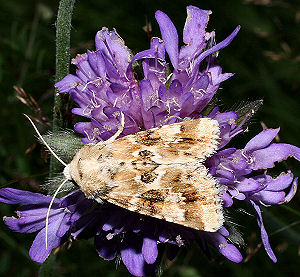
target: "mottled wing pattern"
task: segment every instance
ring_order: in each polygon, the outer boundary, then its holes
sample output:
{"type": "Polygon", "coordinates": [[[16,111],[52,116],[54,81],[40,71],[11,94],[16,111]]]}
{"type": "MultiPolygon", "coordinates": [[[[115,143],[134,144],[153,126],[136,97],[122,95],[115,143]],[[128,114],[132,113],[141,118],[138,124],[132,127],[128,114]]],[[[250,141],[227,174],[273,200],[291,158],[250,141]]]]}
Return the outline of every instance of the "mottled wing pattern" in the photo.
{"type": "Polygon", "coordinates": [[[109,146],[112,152],[119,159],[125,162],[135,160],[141,161],[145,159],[149,159],[160,164],[175,163],[181,162],[179,163],[195,162],[195,158],[199,161],[203,161],[213,153],[217,148],[219,137],[219,129],[218,122],[209,118],[201,118],[163,126],[159,128],[155,128],[117,139],[109,146]]]}
{"type": "Polygon", "coordinates": [[[176,164],[171,167],[163,165],[155,169],[151,172],[151,176],[157,176],[157,179],[152,177],[148,178],[144,176],[145,179],[138,177],[128,181],[124,180],[114,180],[118,185],[101,197],[111,203],[141,214],[147,215],[192,228],[211,232],[216,231],[222,226],[223,220],[222,207],[220,199],[220,192],[216,182],[207,172],[206,168],[200,164],[191,166],[187,166],[176,164]]]}
{"type": "Polygon", "coordinates": [[[219,129],[217,121],[207,118],[203,118],[169,125],[144,131],[118,139],[111,143],[107,144],[100,143],[96,145],[83,147],[70,163],[72,179],[76,182],[87,197],[100,201],[104,200],[132,211],[147,215],[200,230],[209,231],[216,231],[222,226],[223,218],[219,189],[216,180],[211,177],[202,163],[216,151],[219,138],[219,129]]]}

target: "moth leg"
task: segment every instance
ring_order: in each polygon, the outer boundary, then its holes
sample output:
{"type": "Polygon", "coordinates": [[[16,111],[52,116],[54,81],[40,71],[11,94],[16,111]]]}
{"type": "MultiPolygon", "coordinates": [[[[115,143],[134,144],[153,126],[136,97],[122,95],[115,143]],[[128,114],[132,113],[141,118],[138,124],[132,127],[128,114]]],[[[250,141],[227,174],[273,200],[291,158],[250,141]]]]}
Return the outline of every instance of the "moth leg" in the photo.
{"type": "MultiPolygon", "coordinates": [[[[121,112],[121,126],[114,135],[107,140],[106,139],[105,144],[109,144],[115,141],[122,132],[123,132],[125,123],[125,118],[123,112],[121,112]]],[[[102,141],[101,143],[103,143],[102,141]]]]}

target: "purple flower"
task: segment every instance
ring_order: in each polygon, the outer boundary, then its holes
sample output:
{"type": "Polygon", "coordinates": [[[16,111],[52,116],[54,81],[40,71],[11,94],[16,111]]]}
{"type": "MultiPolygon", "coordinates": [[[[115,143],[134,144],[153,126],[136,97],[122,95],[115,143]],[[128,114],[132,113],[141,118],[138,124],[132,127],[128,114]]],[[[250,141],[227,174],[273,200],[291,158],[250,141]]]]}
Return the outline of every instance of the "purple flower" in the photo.
{"type": "Polygon", "coordinates": [[[134,134],[138,131],[176,122],[189,118],[201,118],[201,113],[215,94],[221,83],[234,74],[222,72],[221,66],[217,65],[212,54],[227,46],[239,31],[239,25],[231,35],[221,42],[213,46],[214,32],[209,33],[205,31],[210,11],[201,10],[190,5],[187,9],[188,15],[184,29],[183,36],[185,45],[178,49],[178,35],[175,27],[167,15],[160,11],[156,11],[156,16],[162,35],[162,39],[152,38],[150,48],[133,56],[115,30],[111,31],[105,28],[98,32],[95,39],[96,51],[89,51],[85,54],[79,55],[71,62],[77,66],[76,76],[71,74],[68,75],[55,85],[61,92],[68,92],[80,108],[73,108],[73,113],[89,118],[91,122],[80,122],[75,125],[75,130],[86,137],[81,140],[85,143],[93,143],[110,138],[117,131],[118,116],[122,110],[125,117],[125,129],[122,135],[134,134]],[[139,63],[144,77],[140,80],[135,78],[134,69],[139,63]],[[173,70],[172,72],[166,59],[165,51],[169,56],[173,70]]]}
{"type": "Polygon", "coordinates": [[[39,193],[36,193],[9,188],[4,188],[0,190],[0,202],[8,204],[17,204],[21,205],[18,210],[17,213],[18,218],[12,217],[5,217],[4,220],[5,224],[13,231],[21,233],[31,233],[39,231],[30,249],[29,254],[32,260],[40,263],[44,262],[53,249],[67,241],[70,234],[70,227],[77,219],[91,207],[92,201],[85,198],[82,192],[77,190],[66,196],[60,199],[55,199],[50,212],[48,230],[48,243],[46,249],[45,238],[45,231],[46,215],[52,196],[45,196],[39,193]]]}
{"type": "Polygon", "coordinates": [[[269,243],[267,233],[263,224],[262,216],[259,204],[266,205],[280,205],[289,202],[296,192],[299,178],[295,178],[291,172],[283,173],[273,179],[266,171],[266,170],[275,166],[275,162],[279,162],[292,156],[300,162],[300,148],[292,145],[280,143],[271,143],[279,131],[279,128],[265,130],[261,132],[249,141],[243,149],[228,148],[220,151],[206,161],[212,175],[215,176],[224,187],[223,198],[223,203],[226,208],[233,204],[233,199],[248,201],[252,204],[258,215],[258,224],[261,229],[262,240],[265,248],[270,258],[275,262],[277,261],[269,243]],[[257,170],[265,170],[263,175],[257,170]],[[285,192],[286,188],[290,191],[285,192]]]}
{"type": "MultiPolygon", "coordinates": [[[[149,49],[139,52],[134,57],[115,30],[111,31],[104,27],[95,37],[96,50],[78,56],[71,62],[77,66],[76,75],[69,74],[55,85],[61,93],[68,93],[79,106],[71,111],[75,114],[88,118],[89,122],[80,122],[75,125],[75,130],[84,136],[83,143],[95,143],[109,139],[118,129],[120,113],[125,115],[125,126],[121,136],[132,134],[142,130],[195,118],[208,117],[218,121],[220,130],[220,142],[218,152],[205,161],[206,167],[223,188],[223,205],[225,209],[240,201],[245,201],[251,204],[257,212],[257,219],[265,249],[272,260],[276,261],[263,223],[260,205],[278,205],[288,202],[294,195],[297,185],[297,180],[290,171],[274,178],[266,170],[274,167],[274,163],[290,157],[300,160],[300,149],[292,145],[272,142],[279,129],[271,129],[263,131],[248,142],[243,149],[225,148],[234,137],[245,130],[244,124],[251,115],[250,111],[242,116],[233,111],[222,113],[218,107],[207,109],[221,83],[231,77],[232,73],[222,73],[222,69],[216,62],[215,53],[228,45],[240,30],[239,25],[229,36],[214,46],[215,33],[205,30],[211,12],[188,5],[186,22],[183,32],[183,46],[179,47],[177,30],[168,16],[159,10],[155,15],[163,38],[152,38],[149,49]]],[[[171,223],[134,213],[108,203],[97,205],[86,199],[80,191],[76,191],[60,199],[56,199],[51,209],[49,224],[49,247],[45,249],[45,216],[51,198],[40,194],[10,189],[0,189],[0,201],[9,204],[22,204],[17,213],[19,218],[6,218],[5,222],[12,230],[25,233],[39,231],[29,252],[33,260],[43,262],[53,248],[70,239],[94,238],[96,248],[100,256],[108,260],[114,259],[119,253],[130,273],[136,276],[152,275],[161,258],[160,252],[167,248],[167,257],[172,260],[180,247],[187,246],[197,240],[204,252],[208,252],[208,244],[212,246],[228,259],[234,262],[241,262],[243,258],[237,247],[240,242],[232,240],[227,223],[214,233],[194,230],[171,223]]]]}

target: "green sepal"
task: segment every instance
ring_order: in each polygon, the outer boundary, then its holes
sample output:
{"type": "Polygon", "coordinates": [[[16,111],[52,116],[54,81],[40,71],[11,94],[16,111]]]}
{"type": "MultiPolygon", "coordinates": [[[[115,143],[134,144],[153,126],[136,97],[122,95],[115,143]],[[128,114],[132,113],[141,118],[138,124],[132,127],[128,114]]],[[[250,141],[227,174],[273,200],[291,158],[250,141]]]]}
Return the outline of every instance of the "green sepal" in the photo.
{"type": "Polygon", "coordinates": [[[69,130],[65,130],[54,134],[51,132],[46,135],[43,136],[44,139],[48,144],[53,151],[67,163],[71,162],[71,161],[78,150],[82,148],[84,145],[80,140],[80,139],[73,131],[69,130]]]}
{"type": "MultiPolygon", "coordinates": [[[[53,174],[53,176],[47,178],[44,184],[41,185],[41,188],[46,191],[49,195],[53,195],[54,193],[63,181],[66,179],[63,173],[62,172],[60,173],[53,174]]],[[[63,193],[68,193],[78,189],[78,187],[75,183],[70,180],[65,183],[63,187],[60,191],[60,193],[65,192],[63,193]]]]}

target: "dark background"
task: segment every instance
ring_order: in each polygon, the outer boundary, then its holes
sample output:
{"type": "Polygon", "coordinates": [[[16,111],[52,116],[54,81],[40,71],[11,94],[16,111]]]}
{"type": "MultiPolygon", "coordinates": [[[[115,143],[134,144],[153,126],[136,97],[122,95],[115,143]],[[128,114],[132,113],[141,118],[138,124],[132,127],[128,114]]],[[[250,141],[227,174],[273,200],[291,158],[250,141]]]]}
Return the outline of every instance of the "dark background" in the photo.
{"type": "MultiPolygon", "coordinates": [[[[217,42],[223,40],[239,24],[243,27],[229,47],[220,52],[218,60],[224,72],[232,72],[237,75],[223,83],[219,93],[222,111],[240,107],[245,101],[264,99],[264,104],[249,126],[249,133],[236,138],[234,143],[242,146],[261,129],[260,120],[270,127],[281,127],[280,141],[300,146],[299,96],[300,74],[300,1],[263,0],[195,1],[174,0],[170,1],[96,0],[76,2],[73,18],[71,40],[71,53],[72,57],[89,49],[94,49],[93,39],[97,31],[103,26],[111,28],[115,27],[130,49],[136,52],[149,48],[149,40],[143,28],[147,18],[152,23],[153,35],[160,36],[158,27],[154,18],[154,12],[159,9],[167,13],[177,27],[180,36],[186,17],[185,6],[192,4],[204,9],[213,10],[207,31],[215,30],[217,42]]],[[[21,113],[33,114],[35,113],[19,101],[13,88],[14,84],[21,87],[38,102],[44,115],[51,119],[53,104],[55,64],[55,23],[58,1],[12,0],[8,1],[0,0],[0,183],[2,188],[6,186],[37,191],[47,174],[49,165],[41,158],[41,148],[35,142],[34,132],[21,113]]],[[[177,260],[164,272],[162,276],[217,276],[224,273],[233,276],[250,276],[270,274],[274,276],[296,276],[299,271],[299,217],[299,192],[288,207],[272,207],[264,211],[265,222],[273,248],[279,261],[276,265],[268,258],[263,248],[259,249],[260,237],[258,228],[254,217],[243,216],[236,219],[248,245],[241,250],[245,258],[255,250],[259,250],[247,262],[237,265],[224,259],[218,254],[212,254],[213,260],[208,260],[196,246],[186,250],[182,250],[177,260]]],[[[91,241],[74,242],[70,250],[64,249],[57,254],[52,268],[56,276],[125,276],[129,275],[123,265],[116,266],[115,262],[106,262],[99,258],[91,241]]],[[[28,252],[34,235],[13,234],[1,221],[0,226],[0,276],[38,276],[39,265],[29,259],[28,252]]],[[[0,204],[0,216],[12,215],[15,208],[0,204]]],[[[300,176],[300,164],[290,159],[288,166],[296,175],[300,176]]],[[[51,128],[39,124],[38,128],[44,133],[51,128]]]]}

